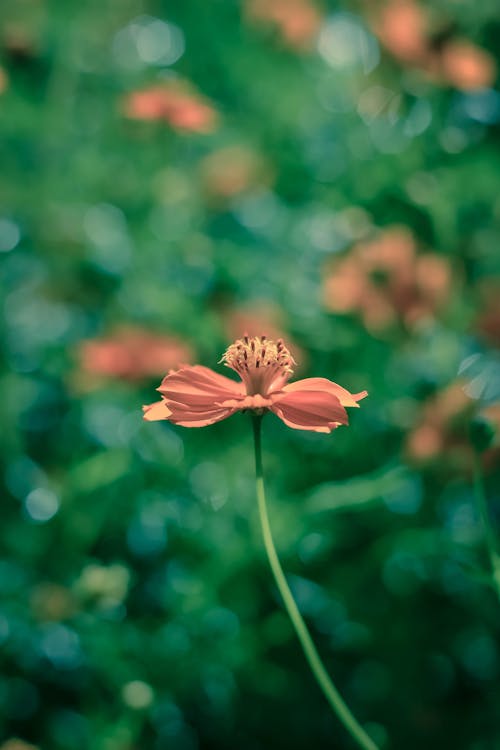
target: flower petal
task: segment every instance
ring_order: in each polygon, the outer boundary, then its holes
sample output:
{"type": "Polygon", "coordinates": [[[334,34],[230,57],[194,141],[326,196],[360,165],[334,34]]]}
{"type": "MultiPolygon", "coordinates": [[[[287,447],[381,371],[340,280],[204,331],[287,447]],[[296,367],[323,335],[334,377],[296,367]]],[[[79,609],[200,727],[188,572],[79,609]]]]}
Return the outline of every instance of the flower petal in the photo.
{"type": "Polygon", "coordinates": [[[281,390],[288,393],[302,391],[320,391],[330,393],[336,397],[344,407],[358,407],[358,401],[364,398],[368,395],[367,391],[363,391],[356,394],[352,394],[347,390],[339,385],[325,378],[315,377],[317,378],[308,378],[293,382],[286,385],[281,390]]]}
{"type": "Polygon", "coordinates": [[[179,370],[173,371],[166,376],[157,390],[166,398],[193,407],[210,406],[218,402],[245,396],[245,390],[243,384],[221,375],[208,368],[198,365],[183,367],[179,370]]]}
{"type": "Polygon", "coordinates": [[[147,421],[154,421],[166,419],[169,419],[171,415],[171,412],[167,406],[166,402],[167,401],[163,400],[149,405],[146,405],[142,407],[144,414],[143,418],[147,421]]]}
{"type": "Polygon", "coordinates": [[[272,402],[270,398],[264,397],[259,394],[247,395],[241,398],[235,399],[229,399],[219,403],[217,405],[222,407],[231,408],[234,410],[257,409],[263,409],[271,407],[272,402]]]}
{"type": "Polygon", "coordinates": [[[316,391],[306,389],[287,393],[282,392],[271,398],[273,403],[269,408],[286,424],[295,429],[309,430],[319,432],[330,432],[340,424],[348,424],[347,413],[336,396],[326,391],[316,391]]]}
{"type": "Polygon", "coordinates": [[[149,420],[162,419],[167,419],[173,423],[189,427],[200,427],[214,423],[230,416],[239,408],[240,402],[244,399],[245,391],[242,384],[225,377],[204,366],[185,366],[176,371],[169,372],[158,389],[164,397],[162,401],[144,408],[145,414],[144,418],[149,420]]]}
{"type": "Polygon", "coordinates": [[[168,406],[170,413],[169,419],[172,423],[187,427],[200,427],[209,425],[222,420],[234,414],[237,409],[212,405],[204,407],[191,407],[187,405],[168,400],[168,406]]]}

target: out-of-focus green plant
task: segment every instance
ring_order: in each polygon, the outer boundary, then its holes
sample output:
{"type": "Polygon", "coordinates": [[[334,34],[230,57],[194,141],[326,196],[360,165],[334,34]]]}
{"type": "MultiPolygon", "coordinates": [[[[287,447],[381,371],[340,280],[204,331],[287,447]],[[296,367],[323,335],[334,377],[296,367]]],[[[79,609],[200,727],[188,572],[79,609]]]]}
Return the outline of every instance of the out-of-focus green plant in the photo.
{"type": "MultiPolygon", "coordinates": [[[[3,0],[0,10],[0,283],[2,287],[1,359],[0,748],[6,749],[99,750],[289,747],[330,747],[337,726],[304,670],[291,627],[276,603],[263,556],[256,546],[250,439],[244,438],[240,417],[188,435],[167,425],[142,426],[139,409],[168,368],[194,361],[209,365],[241,333],[286,335],[304,377],[313,373],[371,393],[349,430],[338,429],[331,441],[286,430],[277,420],[268,424],[273,530],[294,596],[323,658],[355,715],[378,719],[368,730],[381,746],[388,735],[395,747],[463,747],[485,750],[498,743],[499,605],[486,586],[484,538],[473,492],[473,459],[467,427],[478,408],[498,420],[499,353],[498,54],[497,8],[491,2],[320,3],[313,0],[205,2],[3,0]]],[[[498,530],[499,452],[495,444],[480,456],[490,526],[498,530]]]]}

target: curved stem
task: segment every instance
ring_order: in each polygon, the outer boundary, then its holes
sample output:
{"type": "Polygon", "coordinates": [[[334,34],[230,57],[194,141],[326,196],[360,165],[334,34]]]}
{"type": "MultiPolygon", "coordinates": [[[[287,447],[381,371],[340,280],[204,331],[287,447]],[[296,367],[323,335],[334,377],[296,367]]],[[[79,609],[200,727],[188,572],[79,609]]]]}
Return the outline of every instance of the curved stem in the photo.
{"type": "Polygon", "coordinates": [[[481,519],[487,549],[491,568],[491,574],[492,582],[499,599],[500,599],[500,556],[497,551],[495,537],[489,517],[481,466],[480,457],[475,451],[474,456],[474,488],[476,501],[481,519]]]}
{"type": "Polygon", "coordinates": [[[365,750],[378,750],[377,746],[357,721],[343,700],[330,678],[323,664],[304,621],[300,613],[287,582],[277,554],[273,539],[267,511],[263,474],[261,444],[261,416],[252,417],[255,447],[256,488],[260,520],[265,547],[272,572],[286,609],[304,652],[306,658],[312,672],[330,705],[336,715],[359,746],[365,750]]]}

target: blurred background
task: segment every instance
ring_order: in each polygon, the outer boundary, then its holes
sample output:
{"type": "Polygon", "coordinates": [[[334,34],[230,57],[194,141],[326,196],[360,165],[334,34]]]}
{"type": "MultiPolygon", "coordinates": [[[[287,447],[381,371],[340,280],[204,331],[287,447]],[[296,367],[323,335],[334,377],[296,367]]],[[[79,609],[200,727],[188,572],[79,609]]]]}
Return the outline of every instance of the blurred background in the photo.
{"type": "MultiPolygon", "coordinates": [[[[500,619],[472,489],[472,452],[467,436],[469,421],[478,414],[500,423],[500,251],[498,42],[500,22],[496,0],[345,0],[182,0],[2,0],[0,16],[0,270],[3,293],[1,385],[0,750],[180,750],[354,747],[313,681],[270,578],[256,517],[250,420],[243,414],[202,430],[142,423],[141,405],[156,400],[155,389],[168,369],[189,362],[215,367],[227,345],[241,333],[283,335],[299,363],[296,377],[323,376],[370,395],[351,416],[351,425],[328,436],[290,430],[271,415],[264,422],[264,449],[272,524],[284,567],[326,665],[354,713],[384,748],[499,750],[500,619]]],[[[499,444],[482,456],[492,522],[500,516],[499,444]]]]}

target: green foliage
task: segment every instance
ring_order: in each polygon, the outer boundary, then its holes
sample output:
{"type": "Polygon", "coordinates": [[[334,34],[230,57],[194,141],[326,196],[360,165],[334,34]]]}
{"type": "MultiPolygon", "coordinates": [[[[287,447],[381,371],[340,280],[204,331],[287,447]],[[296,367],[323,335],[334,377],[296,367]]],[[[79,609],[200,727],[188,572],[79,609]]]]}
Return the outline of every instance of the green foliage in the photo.
{"type": "MultiPolygon", "coordinates": [[[[256,18],[257,2],[132,0],[3,1],[0,10],[0,281],[3,292],[1,387],[2,540],[0,560],[0,742],[15,738],[45,750],[181,750],[352,747],[310,676],[267,569],[256,513],[250,421],[245,414],[200,430],[141,421],[141,405],[155,401],[155,389],[169,367],[155,371],[147,339],[124,369],[121,349],[107,349],[111,373],[96,373],[82,342],[112,342],[123,326],[175,338],[193,351],[192,360],[221,371],[218,361],[243,316],[284,332],[300,364],[296,377],[323,376],[370,396],[351,412],[351,425],[328,436],[291,430],[271,415],[264,419],[264,459],[272,524],[283,565],[322,657],[352,710],[384,748],[499,748],[499,603],[486,583],[487,558],[473,498],[469,425],[477,411],[498,420],[499,377],[500,204],[498,199],[500,95],[494,88],[499,25],[494,2],[428,3],[430,60],[402,59],[376,33],[373,2],[318,3],[309,36],[292,42],[279,24],[256,18]],[[450,43],[464,39],[488,56],[475,86],[459,82],[460,59],[445,75],[442,61],[450,43]],[[160,89],[188,98],[149,120],[131,116],[132,93],[160,89]]],[[[485,486],[493,525],[500,509],[498,448],[484,452],[485,486]]],[[[289,13],[313,5],[289,2],[289,13]]]]}

